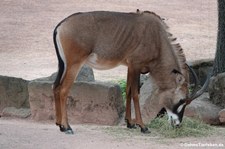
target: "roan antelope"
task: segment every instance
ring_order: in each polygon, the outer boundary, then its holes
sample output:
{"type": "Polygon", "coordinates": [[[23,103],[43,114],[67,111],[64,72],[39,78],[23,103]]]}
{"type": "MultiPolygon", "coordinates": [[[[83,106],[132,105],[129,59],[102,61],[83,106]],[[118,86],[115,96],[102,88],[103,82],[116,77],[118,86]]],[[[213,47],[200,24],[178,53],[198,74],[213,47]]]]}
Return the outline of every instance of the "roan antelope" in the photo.
{"type": "Polygon", "coordinates": [[[187,104],[202,93],[202,89],[194,95],[189,96],[188,85],[189,77],[185,57],[181,48],[178,44],[172,44],[171,36],[167,31],[167,27],[160,17],[154,13],[148,11],[133,13],[110,12],[102,11],[94,11],[96,12],[77,13],[70,16],[61,21],[55,28],[53,37],[59,66],[58,74],[53,86],[55,100],[56,118],[56,123],[62,132],[72,134],[73,132],[68,122],[66,106],[67,97],[69,90],[81,67],[86,64],[94,68],[103,70],[113,68],[119,65],[124,65],[128,66],[126,96],[126,113],[125,118],[128,128],[134,128],[135,124],[140,126],[141,132],[145,133],[149,132],[142,120],[139,103],[139,78],[140,74],[149,73],[158,85],[159,89],[159,93],[158,98],[165,108],[168,114],[172,125],[177,126],[181,124],[184,110],[187,104]],[[133,100],[135,109],[135,119],[131,120],[131,100],[133,100]]]}

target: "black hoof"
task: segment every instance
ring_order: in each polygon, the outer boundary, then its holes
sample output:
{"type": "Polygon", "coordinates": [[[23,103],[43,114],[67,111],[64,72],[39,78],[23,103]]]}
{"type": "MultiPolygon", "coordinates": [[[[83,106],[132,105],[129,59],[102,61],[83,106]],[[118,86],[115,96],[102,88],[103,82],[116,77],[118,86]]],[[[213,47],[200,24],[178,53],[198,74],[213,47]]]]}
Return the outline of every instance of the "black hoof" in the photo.
{"type": "Polygon", "coordinates": [[[68,134],[73,135],[74,133],[72,129],[64,131],[65,134],[68,134]]]}
{"type": "Polygon", "coordinates": [[[128,123],[130,122],[127,120],[125,120],[127,124],[127,128],[132,129],[136,129],[137,128],[135,124],[128,123]]]}
{"type": "Polygon", "coordinates": [[[147,127],[142,128],[141,126],[141,132],[145,134],[147,134],[151,133],[150,130],[149,131],[147,127]]]}
{"type": "Polygon", "coordinates": [[[57,124],[55,125],[59,126],[61,132],[64,132],[66,134],[74,134],[74,133],[71,127],[69,125],[68,128],[66,128],[62,125],[57,124]]]}

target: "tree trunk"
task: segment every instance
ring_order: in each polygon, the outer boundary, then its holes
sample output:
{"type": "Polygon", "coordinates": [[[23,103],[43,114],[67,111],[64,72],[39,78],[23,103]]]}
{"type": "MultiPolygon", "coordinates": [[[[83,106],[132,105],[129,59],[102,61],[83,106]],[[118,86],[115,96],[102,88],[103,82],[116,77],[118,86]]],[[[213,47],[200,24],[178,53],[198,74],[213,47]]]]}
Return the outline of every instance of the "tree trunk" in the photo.
{"type": "Polygon", "coordinates": [[[216,54],[214,62],[213,72],[214,76],[210,79],[210,82],[208,90],[209,92],[211,102],[221,107],[225,108],[225,0],[218,0],[218,26],[217,43],[217,47],[216,54]]]}
{"type": "Polygon", "coordinates": [[[213,74],[216,75],[220,73],[221,73],[225,72],[225,0],[218,0],[218,26],[217,43],[217,47],[215,59],[214,63],[213,74]]]}

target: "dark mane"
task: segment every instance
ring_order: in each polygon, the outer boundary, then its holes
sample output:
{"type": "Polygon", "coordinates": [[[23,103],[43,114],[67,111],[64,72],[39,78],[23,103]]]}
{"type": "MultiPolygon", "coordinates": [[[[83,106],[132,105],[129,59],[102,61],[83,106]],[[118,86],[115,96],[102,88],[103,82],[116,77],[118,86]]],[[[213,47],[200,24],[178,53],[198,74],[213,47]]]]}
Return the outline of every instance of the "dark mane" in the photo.
{"type": "Polygon", "coordinates": [[[169,27],[165,22],[164,20],[166,20],[160,17],[160,16],[153,12],[149,11],[145,11],[141,12],[138,8],[137,13],[144,14],[142,13],[146,13],[151,14],[155,16],[161,20],[164,27],[167,32],[168,38],[170,41],[172,46],[177,59],[178,59],[179,66],[182,74],[185,75],[186,75],[187,71],[186,62],[186,58],[182,48],[180,44],[178,43],[176,43],[176,38],[174,38],[172,34],[169,31],[169,27]]]}

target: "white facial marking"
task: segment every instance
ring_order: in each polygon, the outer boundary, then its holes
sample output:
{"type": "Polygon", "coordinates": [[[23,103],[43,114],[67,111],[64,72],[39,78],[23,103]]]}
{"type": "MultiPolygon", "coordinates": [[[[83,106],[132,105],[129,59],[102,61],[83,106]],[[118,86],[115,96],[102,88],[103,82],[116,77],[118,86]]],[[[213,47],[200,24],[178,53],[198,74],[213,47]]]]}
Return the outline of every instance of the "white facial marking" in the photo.
{"type": "Polygon", "coordinates": [[[175,126],[180,124],[179,118],[178,118],[177,114],[173,113],[171,110],[167,109],[166,108],[168,116],[169,117],[168,120],[171,124],[171,125],[175,126]]]}
{"type": "Polygon", "coordinates": [[[184,103],[178,107],[177,112],[180,113],[186,103],[184,103]]]}

